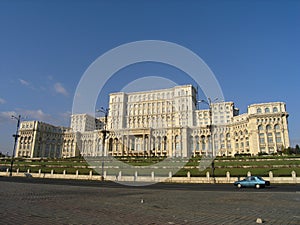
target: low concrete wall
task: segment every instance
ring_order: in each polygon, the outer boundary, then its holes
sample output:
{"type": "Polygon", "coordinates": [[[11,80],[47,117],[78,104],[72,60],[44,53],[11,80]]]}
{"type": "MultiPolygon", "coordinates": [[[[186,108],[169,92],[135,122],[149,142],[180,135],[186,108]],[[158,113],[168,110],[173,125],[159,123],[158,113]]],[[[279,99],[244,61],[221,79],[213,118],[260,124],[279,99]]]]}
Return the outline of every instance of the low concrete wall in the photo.
{"type": "MultiPolygon", "coordinates": [[[[205,177],[191,177],[189,172],[186,177],[172,177],[171,171],[168,177],[156,177],[153,171],[149,176],[140,176],[136,173],[132,176],[122,176],[120,171],[119,176],[114,176],[106,175],[106,171],[104,171],[104,180],[124,182],[154,182],[152,183],[161,182],[184,183],[232,183],[238,179],[238,177],[231,177],[229,172],[226,173],[226,177],[211,177],[208,171],[205,177]]],[[[64,170],[63,174],[56,174],[52,171],[49,173],[43,173],[40,171],[37,173],[30,173],[30,169],[26,173],[17,171],[18,172],[13,172],[11,176],[20,177],[46,178],[57,179],[67,179],[90,180],[102,180],[100,175],[93,175],[92,169],[88,175],[81,175],[77,170],[75,174],[67,174],[64,170]]],[[[290,177],[273,177],[273,173],[270,171],[268,177],[262,177],[267,180],[268,180],[272,183],[283,184],[300,184],[300,177],[297,177],[295,171],[292,172],[290,177]]],[[[0,176],[9,176],[10,174],[8,169],[6,172],[0,172],[0,176]]],[[[247,174],[247,176],[251,176],[250,170],[247,174]]]]}

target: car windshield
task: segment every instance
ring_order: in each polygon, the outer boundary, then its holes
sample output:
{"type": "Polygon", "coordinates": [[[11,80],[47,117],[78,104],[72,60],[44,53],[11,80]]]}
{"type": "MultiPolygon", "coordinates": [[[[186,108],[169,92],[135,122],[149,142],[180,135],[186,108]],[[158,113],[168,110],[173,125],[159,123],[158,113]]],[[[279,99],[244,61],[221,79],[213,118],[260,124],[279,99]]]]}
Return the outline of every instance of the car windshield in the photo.
{"type": "Polygon", "coordinates": [[[263,180],[263,178],[259,176],[256,177],[260,180],[263,180]]]}

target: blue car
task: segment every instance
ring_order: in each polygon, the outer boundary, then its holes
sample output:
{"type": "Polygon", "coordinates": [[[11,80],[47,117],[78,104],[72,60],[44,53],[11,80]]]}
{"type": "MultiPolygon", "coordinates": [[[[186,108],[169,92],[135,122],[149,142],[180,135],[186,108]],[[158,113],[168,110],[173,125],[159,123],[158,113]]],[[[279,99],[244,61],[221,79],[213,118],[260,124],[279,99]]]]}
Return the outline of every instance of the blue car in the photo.
{"type": "Polygon", "coordinates": [[[265,180],[259,176],[249,176],[245,178],[245,179],[234,182],[234,185],[238,187],[238,188],[247,187],[254,187],[259,189],[260,188],[264,188],[262,187],[269,186],[270,184],[270,182],[265,180]]]}

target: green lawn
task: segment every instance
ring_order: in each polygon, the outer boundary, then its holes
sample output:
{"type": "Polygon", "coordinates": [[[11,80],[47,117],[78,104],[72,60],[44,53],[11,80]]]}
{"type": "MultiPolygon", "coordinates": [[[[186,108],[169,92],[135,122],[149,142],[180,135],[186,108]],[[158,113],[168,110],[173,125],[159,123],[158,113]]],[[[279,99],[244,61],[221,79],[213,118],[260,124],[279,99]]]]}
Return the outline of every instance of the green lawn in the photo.
{"type": "MultiPolygon", "coordinates": [[[[300,172],[300,156],[296,157],[268,156],[268,157],[263,156],[259,157],[250,157],[228,158],[219,158],[215,159],[215,176],[225,177],[228,170],[232,176],[245,176],[249,170],[253,175],[268,176],[270,171],[273,171],[274,176],[291,176],[291,172],[294,170],[299,176],[300,172]]],[[[80,174],[89,174],[89,172],[95,165],[98,169],[93,171],[94,175],[101,170],[101,161],[99,160],[91,161],[87,162],[82,159],[70,159],[48,160],[23,160],[15,159],[14,164],[14,169],[15,171],[18,167],[20,172],[26,172],[29,168],[31,172],[38,172],[40,168],[43,173],[50,173],[52,169],[56,173],[63,173],[64,169],[69,174],[75,174],[77,169],[80,174]]],[[[153,169],[147,167],[151,165],[155,166],[163,160],[164,166],[173,166],[177,163],[169,159],[164,161],[164,158],[129,158],[131,159],[123,158],[117,158],[124,163],[120,168],[119,161],[106,163],[105,165],[114,166],[119,166],[119,168],[111,168],[107,169],[108,175],[116,175],[122,169],[122,175],[134,175],[134,169],[128,169],[127,165],[136,166],[145,166],[146,168],[141,169],[137,168],[139,175],[145,175],[150,176],[153,169]]],[[[191,176],[206,176],[207,171],[211,172],[211,167],[201,171],[198,169],[201,158],[191,158],[184,168],[180,169],[174,176],[186,176],[188,171],[191,173],[191,176]]],[[[9,159],[0,159],[0,166],[4,166],[9,167],[11,163],[9,159]]],[[[160,175],[164,176],[168,176],[168,174],[158,174],[161,172],[155,172],[156,176],[160,175]]],[[[181,165],[180,163],[176,165],[181,165]]]]}
{"type": "MultiPolygon", "coordinates": [[[[244,177],[247,175],[248,171],[250,171],[252,175],[267,176],[269,176],[269,171],[272,171],[274,177],[283,176],[291,176],[291,172],[295,170],[296,174],[300,174],[300,167],[296,167],[294,168],[243,168],[225,168],[215,169],[214,174],[215,172],[215,176],[220,177],[225,177],[227,171],[230,172],[230,176],[235,177],[239,176],[244,177]]],[[[192,176],[197,177],[202,176],[206,176],[206,171],[210,172],[210,174],[212,174],[212,170],[210,169],[206,169],[202,171],[196,168],[192,168],[194,169],[182,169],[178,171],[175,175],[176,176],[182,177],[187,176],[187,172],[190,171],[191,175],[192,176]]]]}

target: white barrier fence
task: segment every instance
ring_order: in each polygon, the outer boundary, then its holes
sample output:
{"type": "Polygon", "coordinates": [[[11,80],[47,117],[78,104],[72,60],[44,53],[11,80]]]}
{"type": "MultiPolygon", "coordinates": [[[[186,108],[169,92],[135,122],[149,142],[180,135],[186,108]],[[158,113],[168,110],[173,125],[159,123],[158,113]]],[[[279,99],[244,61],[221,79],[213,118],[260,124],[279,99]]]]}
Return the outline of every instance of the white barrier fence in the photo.
{"type": "MultiPolygon", "coordinates": [[[[169,172],[168,176],[164,177],[155,176],[154,171],[148,176],[139,176],[137,171],[131,176],[123,176],[121,171],[116,175],[107,175],[105,170],[103,174],[104,179],[109,181],[132,182],[163,182],[186,183],[232,183],[238,179],[238,177],[231,177],[230,172],[227,172],[225,177],[212,177],[208,171],[205,177],[192,177],[189,171],[186,177],[173,177],[171,172],[169,172]]],[[[19,172],[19,168],[17,171],[12,173],[12,176],[17,177],[47,178],[56,179],[67,179],[90,180],[102,180],[100,175],[93,174],[93,171],[91,170],[88,175],[81,175],[77,169],[76,174],[67,174],[65,169],[62,174],[54,173],[54,169],[49,173],[43,173],[40,169],[38,173],[31,173],[29,169],[25,172],[19,172]]],[[[268,180],[272,183],[300,184],[300,177],[297,177],[295,170],[291,172],[291,176],[287,177],[274,177],[271,170],[268,177],[262,177],[267,180],[268,180]]],[[[5,172],[0,172],[0,176],[10,176],[9,169],[5,172]]],[[[247,174],[247,176],[251,176],[250,170],[247,174]]]]}

